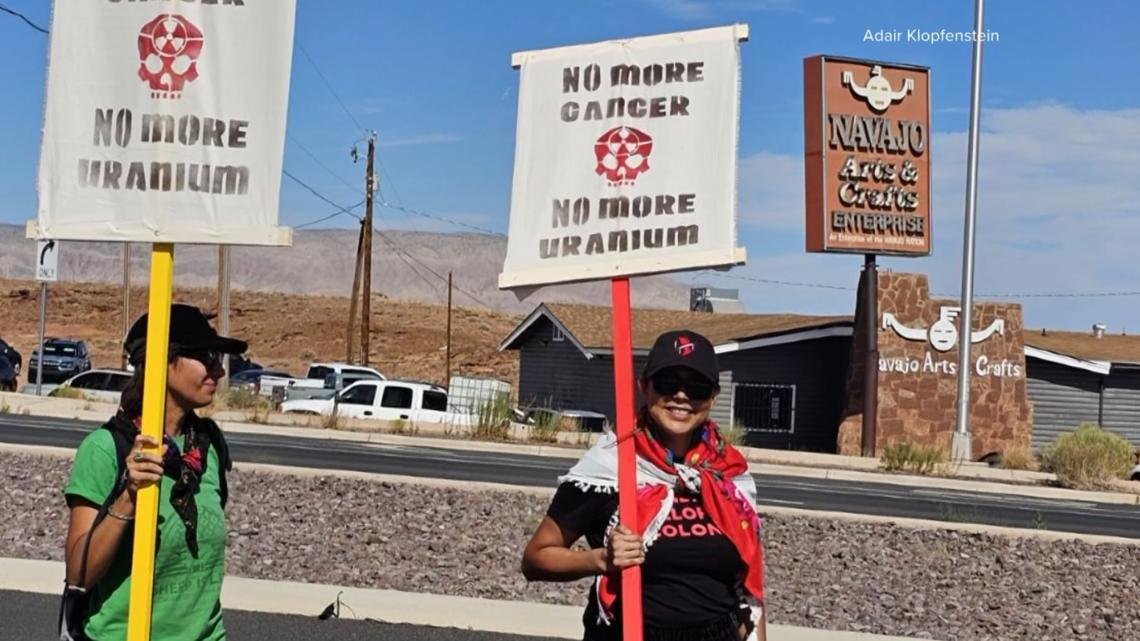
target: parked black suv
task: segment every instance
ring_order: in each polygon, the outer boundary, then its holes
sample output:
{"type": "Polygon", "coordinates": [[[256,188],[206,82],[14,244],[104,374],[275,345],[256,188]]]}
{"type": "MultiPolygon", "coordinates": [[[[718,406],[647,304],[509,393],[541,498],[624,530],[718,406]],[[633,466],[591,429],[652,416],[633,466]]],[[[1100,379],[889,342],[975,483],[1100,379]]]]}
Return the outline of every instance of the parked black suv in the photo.
{"type": "Polygon", "coordinates": [[[6,359],[15,370],[17,374],[20,372],[22,363],[22,356],[17,350],[0,338],[0,356],[6,359]]]}
{"type": "MultiPolygon", "coordinates": [[[[44,340],[43,372],[42,379],[44,383],[55,382],[62,382],[78,374],[91,369],[91,361],[89,349],[85,341],[49,338],[44,340]]],[[[27,368],[27,378],[29,383],[35,383],[39,364],[39,351],[34,349],[27,368]]]]}

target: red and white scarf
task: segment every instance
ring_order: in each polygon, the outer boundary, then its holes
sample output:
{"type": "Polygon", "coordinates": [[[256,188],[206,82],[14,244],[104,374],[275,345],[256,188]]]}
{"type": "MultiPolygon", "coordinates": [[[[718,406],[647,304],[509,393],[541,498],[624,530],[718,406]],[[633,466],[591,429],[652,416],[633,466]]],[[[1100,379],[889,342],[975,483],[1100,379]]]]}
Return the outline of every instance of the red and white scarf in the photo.
{"type": "MultiPolygon", "coordinates": [[[[733,544],[746,568],[741,600],[753,609],[753,621],[761,615],[764,600],[763,555],[760,518],[756,510],[756,487],[743,455],[723,439],[716,424],[710,420],[703,429],[700,441],[689,450],[683,461],[672,461],[669,452],[645,429],[637,429],[633,435],[637,452],[638,522],[634,532],[641,534],[646,551],[654,543],[673,506],[676,487],[700,496],[702,506],[714,523],[733,544]]],[[[581,489],[606,493],[617,493],[618,448],[615,434],[604,435],[559,482],[571,482],[581,489]]],[[[599,622],[609,624],[613,619],[613,609],[620,593],[620,577],[602,574],[595,580],[599,611],[599,622]]],[[[620,519],[616,510],[603,537],[606,544],[620,519]]],[[[643,415],[638,424],[647,425],[648,418],[643,415]]]]}

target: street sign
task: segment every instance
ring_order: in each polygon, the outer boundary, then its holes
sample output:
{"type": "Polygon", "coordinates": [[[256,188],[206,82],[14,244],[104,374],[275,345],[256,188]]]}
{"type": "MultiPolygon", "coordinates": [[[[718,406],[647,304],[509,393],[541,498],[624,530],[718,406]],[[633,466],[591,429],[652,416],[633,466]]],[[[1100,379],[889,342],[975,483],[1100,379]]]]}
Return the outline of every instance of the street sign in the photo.
{"type": "Polygon", "coordinates": [[[37,240],[36,280],[47,282],[56,282],[58,279],[58,261],[59,247],[57,241],[53,240],[37,240]]]}

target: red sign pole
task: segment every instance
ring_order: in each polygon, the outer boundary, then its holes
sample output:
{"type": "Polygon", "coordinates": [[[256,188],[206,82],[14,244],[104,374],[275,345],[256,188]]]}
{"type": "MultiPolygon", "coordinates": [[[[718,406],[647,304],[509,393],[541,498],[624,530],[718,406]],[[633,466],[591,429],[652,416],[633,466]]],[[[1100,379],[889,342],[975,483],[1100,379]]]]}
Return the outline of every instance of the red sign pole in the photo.
{"type": "MultiPolygon", "coordinates": [[[[635,426],[635,405],[632,345],[632,321],[630,305],[630,282],[628,277],[612,278],[612,305],[616,430],[618,445],[618,482],[620,523],[636,532],[638,520],[637,510],[636,453],[633,437],[635,426]]],[[[623,569],[621,577],[621,608],[624,641],[643,641],[642,586],[640,565],[623,569]]]]}

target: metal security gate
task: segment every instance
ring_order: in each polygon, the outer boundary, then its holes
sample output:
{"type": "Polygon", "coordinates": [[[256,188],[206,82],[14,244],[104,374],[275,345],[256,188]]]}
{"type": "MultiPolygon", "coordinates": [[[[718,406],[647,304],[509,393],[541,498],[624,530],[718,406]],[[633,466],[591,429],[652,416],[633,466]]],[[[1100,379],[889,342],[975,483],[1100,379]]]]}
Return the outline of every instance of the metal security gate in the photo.
{"type": "Polygon", "coordinates": [[[743,427],[747,434],[745,439],[747,444],[762,447],[790,447],[791,439],[795,429],[795,410],[796,386],[758,383],[736,382],[733,386],[732,418],[733,424],[743,427]]]}

